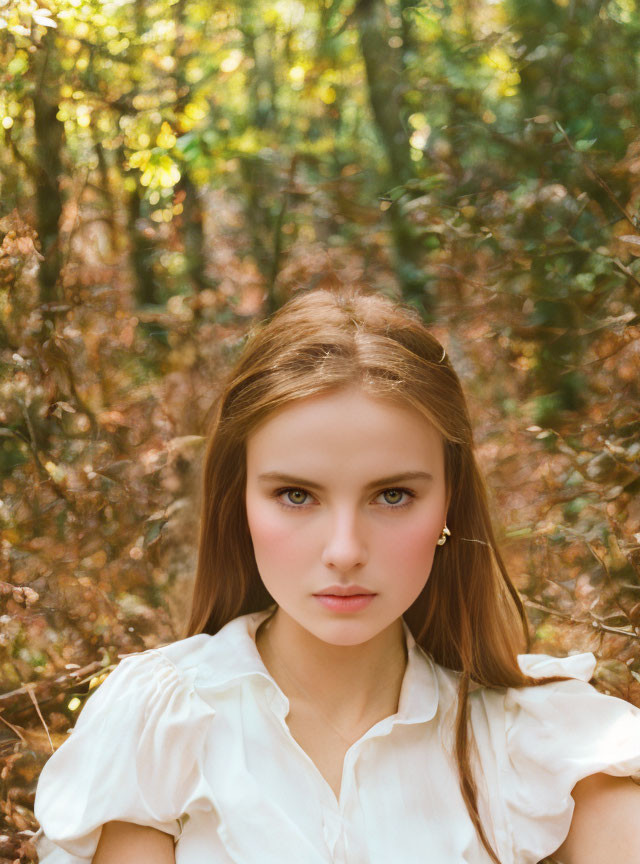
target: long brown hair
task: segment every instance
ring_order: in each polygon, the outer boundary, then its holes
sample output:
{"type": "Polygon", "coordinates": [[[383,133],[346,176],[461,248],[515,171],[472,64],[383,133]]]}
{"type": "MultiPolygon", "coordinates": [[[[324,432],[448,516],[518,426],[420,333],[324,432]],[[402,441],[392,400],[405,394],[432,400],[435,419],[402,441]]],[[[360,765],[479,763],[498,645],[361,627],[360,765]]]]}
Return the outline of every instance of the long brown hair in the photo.
{"type": "Polygon", "coordinates": [[[450,502],[446,518],[452,537],[438,550],[423,591],[403,616],[417,643],[440,665],[459,672],[459,696],[455,730],[455,753],[463,798],[481,840],[494,862],[500,862],[489,843],[479,817],[476,784],[471,771],[468,696],[471,682],[496,689],[537,683],[522,673],[515,656],[530,645],[524,607],[500,557],[491,523],[485,487],[474,456],[472,426],[460,382],[439,342],[432,336],[413,309],[369,290],[340,289],[299,292],[268,320],[254,327],[221,393],[208,438],[203,471],[202,508],[197,573],[186,636],[203,632],[214,634],[236,616],[263,610],[274,602],[261,581],[253,553],[245,509],[246,441],[252,430],[272,412],[296,400],[357,383],[371,395],[392,398],[417,409],[442,433],[445,450],[445,478],[450,502]]]}

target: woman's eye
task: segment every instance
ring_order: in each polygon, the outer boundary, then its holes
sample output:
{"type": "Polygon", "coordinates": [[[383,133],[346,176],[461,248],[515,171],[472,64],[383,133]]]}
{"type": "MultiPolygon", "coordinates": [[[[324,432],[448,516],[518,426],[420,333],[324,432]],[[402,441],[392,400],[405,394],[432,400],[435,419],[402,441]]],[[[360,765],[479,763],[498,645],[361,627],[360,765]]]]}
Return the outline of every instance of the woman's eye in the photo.
{"type": "Polygon", "coordinates": [[[410,499],[416,496],[409,490],[401,488],[390,488],[380,493],[385,499],[385,503],[393,506],[396,508],[404,506],[410,503],[410,499]]]}
{"type": "Polygon", "coordinates": [[[308,493],[301,489],[291,488],[289,489],[283,489],[276,492],[277,499],[285,506],[297,506],[305,503],[305,499],[308,497],[308,493]],[[281,496],[285,496],[283,501],[281,496]]]}

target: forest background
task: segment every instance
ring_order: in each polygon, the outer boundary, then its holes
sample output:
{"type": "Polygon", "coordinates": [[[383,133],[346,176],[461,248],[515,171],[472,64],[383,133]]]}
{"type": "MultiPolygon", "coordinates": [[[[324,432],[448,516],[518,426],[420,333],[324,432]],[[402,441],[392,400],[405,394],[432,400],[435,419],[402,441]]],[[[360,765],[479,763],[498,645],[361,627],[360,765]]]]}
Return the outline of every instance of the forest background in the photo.
{"type": "Polygon", "coordinates": [[[124,654],[181,638],[188,607],[198,536],[199,472],[207,424],[219,382],[248,328],[298,290],[314,286],[367,285],[416,305],[459,369],[471,405],[480,463],[488,478],[503,552],[530,615],[533,650],[559,655],[590,649],[598,658],[595,686],[640,705],[640,424],[638,389],[640,346],[640,17],[635,0],[280,0],[0,0],[0,178],[0,566],[0,862],[35,862],[33,802],[37,775],[53,748],[64,740],[86,698],[124,654]]]}

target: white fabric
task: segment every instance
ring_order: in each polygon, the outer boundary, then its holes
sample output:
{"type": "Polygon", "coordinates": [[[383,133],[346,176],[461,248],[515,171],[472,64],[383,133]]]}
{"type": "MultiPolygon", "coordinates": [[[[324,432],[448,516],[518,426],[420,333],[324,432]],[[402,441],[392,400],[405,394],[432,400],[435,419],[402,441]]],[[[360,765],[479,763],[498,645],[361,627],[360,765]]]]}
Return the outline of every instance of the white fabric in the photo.
{"type": "MultiPolygon", "coordinates": [[[[38,783],[34,812],[52,846],[43,837],[38,847],[45,864],[83,864],[92,860],[103,823],[117,819],[154,827],[174,835],[176,864],[390,864],[487,864],[490,860],[477,837],[460,794],[451,746],[456,704],[457,673],[437,666],[416,643],[404,623],[409,658],[397,712],[369,729],[346,753],[339,801],[309,757],[291,736],[285,721],[289,702],[266,669],[255,644],[255,631],[270,609],[233,619],[215,636],[202,634],[126,657],[86,703],[70,737],[46,763],[38,783]]],[[[521,654],[520,665],[530,676],[569,675],[573,680],[511,690],[476,689],[470,696],[481,819],[503,864],[533,864],[556,850],[568,833],[573,809],[572,788],[583,777],[600,771],[622,776],[640,772],[640,710],[619,699],[600,694],[587,683],[596,664],[592,653],[563,658],[521,654]]]]}

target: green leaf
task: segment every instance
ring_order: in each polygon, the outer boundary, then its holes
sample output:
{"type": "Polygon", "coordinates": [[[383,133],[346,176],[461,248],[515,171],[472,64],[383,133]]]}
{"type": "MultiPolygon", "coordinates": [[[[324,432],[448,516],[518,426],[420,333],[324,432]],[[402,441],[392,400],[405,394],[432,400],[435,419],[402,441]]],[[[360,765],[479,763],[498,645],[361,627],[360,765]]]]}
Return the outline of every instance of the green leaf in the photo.
{"type": "Polygon", "coordinates": [[[577,141],[575,145],[575,149],[582,152],[589,150],[596,142],[598,140],[595,138],[593,139],[582,139],[577,141]]]}
{"type": "Polygon", "coordinates": [[[402,195],[406,194],[406,190],[405,186],[397,186],[392,189],[387,193],[389,198],[394,202],[400,199],[402,195]]]}
{"type": "Polygon", "coordinates": [[[22,54],[18,54],[8,63],[7,70],[10,75],[19,75],[28,69],[28,60],[22,54]]]}
{"type": "Polygon", "coordinates": [[[201,143],[199,137],[193,132],[188,132],[177,139],[175,147],[186,159],[190,161],[196,158],[201,152],[201,143]]]}
{"type": "Polygon", "coordinates": [[[144,547],[148,547],[157,541],[165,524],[167,523],[168,519],[158,519],[151,522],[145,533],[144,540],[144,547]]]}

